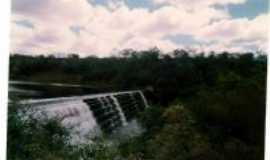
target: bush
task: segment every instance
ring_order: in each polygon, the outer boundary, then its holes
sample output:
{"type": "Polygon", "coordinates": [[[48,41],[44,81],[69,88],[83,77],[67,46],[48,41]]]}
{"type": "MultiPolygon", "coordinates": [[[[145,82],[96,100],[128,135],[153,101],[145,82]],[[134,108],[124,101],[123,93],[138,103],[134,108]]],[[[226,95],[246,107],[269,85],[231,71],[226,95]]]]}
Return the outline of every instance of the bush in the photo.
{"type": "Polygon", "coordinates": [[[26,117],[27,113],[30,109],[17,104],[10,104],[9,107],[8,119],[7,156],[7,160],[33,160],[42,159],[46,160],[55,159],[65,159],[71,156],[69,150],[69,144],[68,144],[70,136],[67,130],[61,126],[57,120],[49,120],[44,119],[42,122],[32,116],[26,117]]]}

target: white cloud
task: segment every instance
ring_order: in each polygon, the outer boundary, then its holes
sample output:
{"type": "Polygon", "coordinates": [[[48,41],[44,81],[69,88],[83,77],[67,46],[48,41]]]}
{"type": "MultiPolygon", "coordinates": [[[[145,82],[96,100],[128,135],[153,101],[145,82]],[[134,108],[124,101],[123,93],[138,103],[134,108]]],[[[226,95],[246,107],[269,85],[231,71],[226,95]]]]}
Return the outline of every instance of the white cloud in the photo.
{"type": "Polygon", "coordinates": [[[268,39],[267,32],[268,34],[268,25],[269,15],[267,14],[262,14],[253,19],[250,20],[246,18],[230,19],[225,19],[221,21],[213,23],[213,24],[205,26],[205,27],[200,29],[194,36],[195,36],[202,41],[210,42],[223,43],[233,46],[238,45],[244,47],[241,49],[245,50],[244,46],[249,46],[253,45],[260,49],[266,50],[266,46],[268,39]]]}
{"type": "MultiPolygon", "coordinates": [[[[246,45],[253,45],[264,46],[266,38],[266,22],[268,16],[264,15],[259,16],[252,20],[244,19],[233,19],[227,11],[211,7],[211,5],[218,4],[243,3],[245,0],[215,0],[201,1],[191,0],[167,1],[168,5],[162,6],[152,11],[145,8],[137,8],[131,9],[122,1],[111,0],[108,4],[108,6],[94,5],[86,0],[45,0],[13,0],[13,8],[12,21],[16,20],[26,20],[33,23],[34,28],[29,28],[20,26],[12,22],[11,47],[11,52],[18,52],[23,51],[31,53],[72,52],[80,53],[84,56],[92,54],[100,56],[108,56],[115,50],[119,50],[127,48],[131,48],[139,50],[151,48],[156,46],[165,51],[183,47],[181,44],[177,44],[165,38],[170,35],[187,34],[202,42],[203,47],[207,50],[212,49],[241,49],[246,45]],[[194,4],[203,4],[199,10],[186,9],[183,2],[194,4]],[[76,26],[81,29],[79,34],[75,34],[69,27],[76,26]],[[238,44],[243,46],[236,46],[238,44]]],[[[163,4],[164,0],[155,0],[156,3],[163,4]]]]}

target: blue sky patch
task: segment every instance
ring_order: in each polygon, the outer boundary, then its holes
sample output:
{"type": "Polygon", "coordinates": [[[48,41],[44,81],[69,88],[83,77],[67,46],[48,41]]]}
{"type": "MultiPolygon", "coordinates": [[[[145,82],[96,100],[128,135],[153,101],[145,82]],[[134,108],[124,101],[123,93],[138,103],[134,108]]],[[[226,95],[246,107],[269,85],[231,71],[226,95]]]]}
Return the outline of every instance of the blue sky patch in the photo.
{"type": "Polygon", "coordinates": [[[73,25],[75,26],[70,26],[70,30],[77,35],[80,35],[81,30],[83,30],[83,27],[77,26],[73,25]]]}
{"type": "Polygon", "coordinates": [[[22,20],[18,21],[13,21],[14,23],[20,26],[23,26],[24,27],[33,29],[34,28],[34,24],[27,20],[22,20]]]}
{"type": "MultiPolygon", "coordinates": [[[[155,8],[154,4],[153,4],[152,0],[125,0],[124,2],[126,3],[128,7],[132,9],[135,8],[146,8],[151,9],[151,10],[155,8]]],[[[94,0],[96,1],[92,4],[102,5],[104,6],[108,5],[109,0],[94,0]]],[[[91,2],[91,0],[87,0],[90,2],[91,2]]]]}
{"type": "Polygon", "coordinates": [[[231,14],[234,18],[242,17],[253,18],[259,15],[260,14],[269,12],[268,11],[268,4],[269,4],[268,0],[248,0],[246,3],[237,5],[229,5],[228,8],[231,14]]]}
{"type": "MultiPolygon", "coordinates": [[[[233,18],[235,18],[246,17],[250,19],[255,17],[260,14],[269,12],[268,11],[268,4],[269,4],[268,0],[247,0],[247,2],[242,4],[231,4],[227,6],[226,6],[231,14],[233,18]]],[[[131,8],[147,8],[151,10],[153,10],[159,8],[157,5],[153,4],[152,0],[125,0],[125,3],[131,8]]],[[[101,5],[105,6],[108,5],[109,0],[94,0],[96,1],[92,2],[94,4],[101,5]]],[[[214,6],[218,8],[224,8],[221,6],[214,6]]],[[[91,0],[87,0],[90,2],[91,2],[91,0]]]]}
{"type": "Polygon", "coordinates": [[[173,35],[165,37],[165,39],[167,39],[175,43],[176,44],[184,45],[184,46],[192,44],[200,44],[200,42],[194,39],[192,35],[182,34],[176,34],[178,35],[173,35]]]}

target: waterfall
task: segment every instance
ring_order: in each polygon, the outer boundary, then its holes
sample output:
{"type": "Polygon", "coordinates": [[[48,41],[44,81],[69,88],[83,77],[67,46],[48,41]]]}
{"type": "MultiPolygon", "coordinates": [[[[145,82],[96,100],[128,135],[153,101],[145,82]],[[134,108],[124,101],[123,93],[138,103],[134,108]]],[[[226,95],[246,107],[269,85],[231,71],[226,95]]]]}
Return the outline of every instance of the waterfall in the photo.
{"type": "Polygon", "coordinates": [[[49,118],[55,118],[61,121],[61,124],[69,129],[71,133],[73,143],[82,143],[79,141],[82,141],[87,138],[92,138],[99,135],[101,131],[98,124],[97,124],[94,116],[92,112],[84,102],[80,100],[70,100],[62,102],[56,103],[42,103],[38,105],[33,106],[36,110],[40,111],[37,113],[45,113],[48,119],[49,118]]]}
{"type": "Polygon", "coordinates": [[[45,113],[50,118],[54,117],[61,121],[61,124],[66,127],[71,128],[72,137],[74,142],[80,142],[84,140],[84,138],[90,135],[90,138],[97,136],[103,133],[113,133],[119,129],[134,123],[133,121],[138,113],[144,110],[148,105],[142,91],[130,91],[126,92],[122,92],[102,94],[71,97],[56,98],[50,99],[33,100],[22,102],[31,106],[38,112],[35,113],[45,113]]]}
{"type": "Polygon", "coordinates": [[[149,106],[147,101],[142,91],[138,91],[143,101],[146,108],[149,106]]]}
{"type": "Polygon", "coordinates": [[[117,99],[113,96],[110,97],[113,99],[115,106],[116,104],[116,109],[117,109],[120,115],[123,125],[126,126],[127,125],[127,121],[125,116],[122,110],[122,108],[121,108],[119,103],[117,99]]]}

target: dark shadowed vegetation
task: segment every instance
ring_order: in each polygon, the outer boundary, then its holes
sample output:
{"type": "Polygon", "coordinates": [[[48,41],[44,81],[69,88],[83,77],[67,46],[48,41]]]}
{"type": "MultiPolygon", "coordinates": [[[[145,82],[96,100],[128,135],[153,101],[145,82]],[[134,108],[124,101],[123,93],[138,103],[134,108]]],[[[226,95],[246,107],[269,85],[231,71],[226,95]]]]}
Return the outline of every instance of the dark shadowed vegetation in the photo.
{"type": "MultiPolygon", "coordinates": [[[[80,151],[76,152],[77,156],[83,153],[85,157],[98,156],[102,159],[159,160],[262,160],[264,151],[264,134],[267,60],[265,55],[249,53],[225,53],[218,54],[212,53],[207,55],[203,54],[191,54],[184,50],[177,50],[168,54],[163,54],[157,48],[145,51],[124,50],[118,56],[102,58],[94,57],[81,58],[74,54],[64,58],[59,58],[52,56],[26,56],[14,54],[10,57],[10,79],[43,82],[55,82],[87,85],[107,91],[113,91],[137,89],[143,89],[152,107],[141,113],[139,119],[146,130],[142,135],[131,140],[118,145],[116,149],[106,146],[101,150],[93,150],[93,146],[82,147],[80,151]],[[92,148],[91,153],[88,148],[92,148]]],[[[55,154],[58,159],[67,159],[62,152],[71,154],[71,149],[65,148],[64,140],[56,146],[61,148],[39,148],[53,146],[49,134],[59,134],[66,133],[59,130],[50,131],[50,123],[44,125],[35,133],[20,133],[20,130],[37,127],[33,124],[25,126],[19,121],[15,123],[16,117],[14,117],[10,106],[8,148],[8,153],[13,160],[12,155],[19,155],[22,160],[24,155],[41,154],[45,152],[55,154]],[[34,137],[38,135],[43,135],[42,140],[34,137]],[[22,141],[25,146],[19,145],[22,141]],[[33,138],[21,138],[25,136],[33,138]],[[63,144],[63,149],[59,144],[63,144]],[[36,148],[43,151],[34,150],[36,148]]]]}

